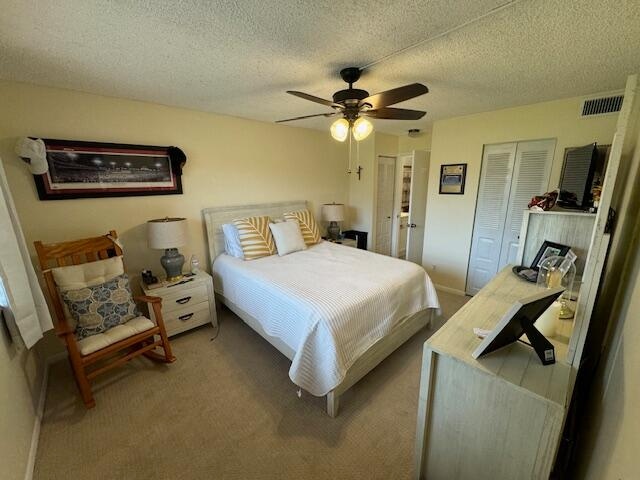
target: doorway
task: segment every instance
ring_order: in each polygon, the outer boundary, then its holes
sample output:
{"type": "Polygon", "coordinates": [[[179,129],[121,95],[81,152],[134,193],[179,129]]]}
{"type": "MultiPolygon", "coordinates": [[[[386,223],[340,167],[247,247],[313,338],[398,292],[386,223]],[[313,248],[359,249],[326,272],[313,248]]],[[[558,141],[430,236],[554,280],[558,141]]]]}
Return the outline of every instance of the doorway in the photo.
{"type": "Polygon", "coordinates": [[[394,231],[394,239],[392,249],[392,255],[421,265],[424,239],[427,195],[429,152],[416,150],[408,153],[398,155],[396,174],[396,198],[394,212],[395,216],[394,231]]]}
{"type": "Polygon", "coordinates": [[[415,151],[394,156],[382,155],[377,157],[378,174],[376,188],[376,215],[375,252],[408,260],[418,264],[422,263],[422,258],[428,177],[428,170],[429,152],[423,151],[415,151]]]}

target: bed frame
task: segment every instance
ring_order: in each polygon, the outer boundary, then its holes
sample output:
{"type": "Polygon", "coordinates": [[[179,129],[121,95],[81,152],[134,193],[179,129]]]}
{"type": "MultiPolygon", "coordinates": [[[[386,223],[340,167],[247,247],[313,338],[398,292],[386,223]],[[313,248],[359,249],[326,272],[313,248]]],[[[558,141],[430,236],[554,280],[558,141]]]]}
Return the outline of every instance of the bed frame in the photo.
{"type": "MultiPolygon", "coordinates": [[[[422,328],[432,323],[433,309],[428,309],[403,319],[389,334],[375,343],[361,356],[354,363],[348,370],[344,379],[336,388],[327,394],[327,412],[330,417],[337,417],[340,396],[422,328]]],[[[210,266],[219,253],[224,252],[224,238],[221,227],[222,224],[231,222],[233,219],[257,215],[268,215],[274,218],[282,217],[283,213],[308,208],[306,201],[291,201],[274,203],[237,206],[216,207],[204,209],[203,213],[207,234],[210,266]]],[[[262,327],[259,321],[220,294],[216,294],[218,299],[273,346],[290,360],[294,358],[295,352],[281,340],[266,333],[262,327]]]]}

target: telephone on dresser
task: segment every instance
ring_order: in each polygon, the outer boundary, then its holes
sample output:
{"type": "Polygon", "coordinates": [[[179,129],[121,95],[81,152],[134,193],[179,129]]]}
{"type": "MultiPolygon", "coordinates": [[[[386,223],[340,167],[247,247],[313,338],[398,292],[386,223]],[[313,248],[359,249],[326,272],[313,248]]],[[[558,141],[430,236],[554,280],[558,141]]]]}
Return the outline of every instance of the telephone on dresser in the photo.
{"type": "Polygon", "coordinates": [[[141,274],[143,283],[146,285],[150,285],[158,283],[158,277],[154,276],[151,270],[142,270],[141,274]]]}

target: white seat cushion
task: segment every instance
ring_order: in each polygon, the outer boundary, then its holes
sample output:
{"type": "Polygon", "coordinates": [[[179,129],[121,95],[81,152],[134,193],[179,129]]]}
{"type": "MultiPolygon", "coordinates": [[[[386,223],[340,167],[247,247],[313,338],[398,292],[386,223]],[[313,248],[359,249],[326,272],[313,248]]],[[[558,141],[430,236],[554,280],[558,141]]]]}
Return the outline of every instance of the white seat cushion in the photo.
{"type": "Polygon", "coordinates": [[[80,350],[81,355],[85,356],[104,348],[126,338],[153,328],[156,325],[150,320],[143,316],[139,316],[130,320],[123,324],[114,327],[102,333],[90,336],[78,341],[78,345],[80,350]]]}
{"type": "Polygon", "coordinates": [[[77,290],[102,284],[124,273],[123,261],[121,256],[116,256],[107,259],[70,266],[53,268],[52,272],[54,279],[56,285],[61,292],[69,290],[77,290]]]}

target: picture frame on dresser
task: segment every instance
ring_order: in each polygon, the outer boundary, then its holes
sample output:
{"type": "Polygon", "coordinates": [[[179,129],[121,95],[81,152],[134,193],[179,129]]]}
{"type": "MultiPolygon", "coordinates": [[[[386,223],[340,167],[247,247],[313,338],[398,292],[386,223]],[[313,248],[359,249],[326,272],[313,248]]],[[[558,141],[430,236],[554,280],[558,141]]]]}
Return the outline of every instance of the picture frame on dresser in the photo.
{"type": "Polygon", "coordinates": [[[545,240],[538,251],[531,265],[531,269],[539,269],[543,261],[547,258],[551,256],[565,256],[570,251],[571,247],[566,245],[551,241],[545,240]]]}

